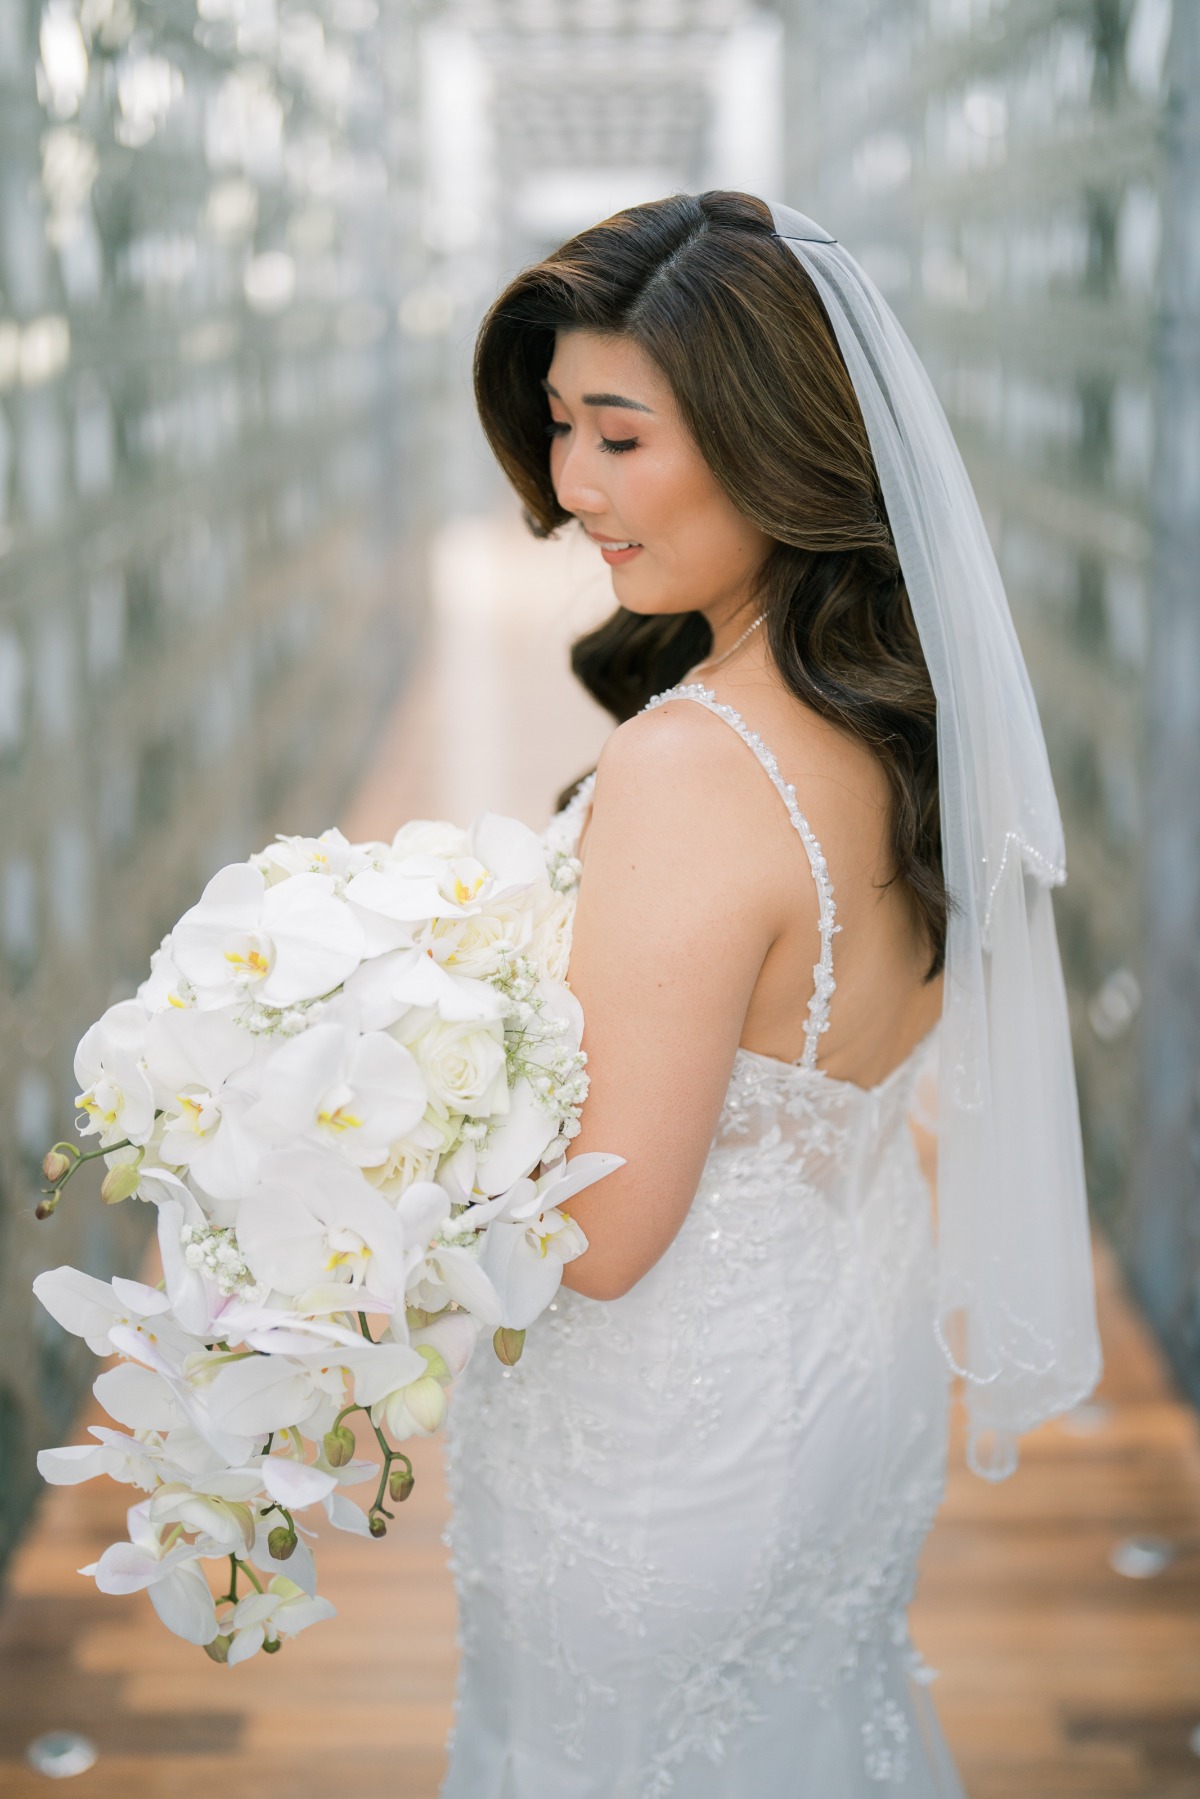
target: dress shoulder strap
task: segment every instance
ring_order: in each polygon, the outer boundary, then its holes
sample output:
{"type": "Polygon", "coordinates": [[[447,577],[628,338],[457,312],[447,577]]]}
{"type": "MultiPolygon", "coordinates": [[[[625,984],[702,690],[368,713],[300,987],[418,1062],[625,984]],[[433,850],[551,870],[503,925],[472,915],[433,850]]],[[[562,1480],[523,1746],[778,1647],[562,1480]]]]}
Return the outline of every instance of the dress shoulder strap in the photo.
{"type": "Polygon", "coordinates": [[[813,968],[814,990],[808,1002],[808,1018],[804,1021],[805,1048],[797,1066],[815,1070],[820,1035],[828,1029],[830,997],[836,984],[832,972],[832,937],[842,927],[835,922],[836,908],[824,853],[796,800],[795,786],[782,780],[775,755],[732,706],[718,700],[710,689],[696,682],[678,685],[653,696],[641,710],[646,711],[671,699],[682,698],[693,699],[727,722],[750,747],[766,771],[783,800],[791,821],[804,843],[818,895],[819,906],[820,958],[813,968]]]}

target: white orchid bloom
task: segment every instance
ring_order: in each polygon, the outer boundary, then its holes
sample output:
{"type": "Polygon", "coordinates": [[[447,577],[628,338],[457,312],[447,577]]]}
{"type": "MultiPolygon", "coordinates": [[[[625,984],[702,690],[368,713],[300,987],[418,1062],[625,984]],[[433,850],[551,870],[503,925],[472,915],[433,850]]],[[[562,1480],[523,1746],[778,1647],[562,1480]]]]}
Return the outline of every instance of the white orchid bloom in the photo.
{"type": "Polygon", "coordinates": [[[495,1327],[503,1322],[503,1302],[489,1274],[484,1268],[477,1248],[460,1243],[435,1241],[426,1252],[410,1280],[407,1295],[410,1304],[424,1311],[437,1313],[453,1303],[463,1307],[482,1324],[495,1327]]]}
{"type": "Polygon", "coordinates": [[[37,1467],[43,1478],[52,1485],[74,1485],[105,1475],[123,1484],[128,1484],[150,1493],[163,1479],[171,1478],[180,1471],[167,1459],[162,1445],[149,1444],[102,1427],[89,1427],[98,1442],[43,1449],[37,1453],[37,1467]]]}
{"type": "Polygon", "coordinates": [[[499,1299],[488,1278],[481,1270],[472,1230],[464,1234],[450,1220],[450,1198],[439,1185],[416,1182],[396,1200],[394,1211],[406,1239],[406,1294],[408,1303],[428,1312],[438,1312],[454,1301],[484,1322],[499,1323],[499,1299]]]}
{"type": "Polygon", "coordinates": [[[264,1146],[243,1121],[254,1099],[239,1077],[250,1076],[257,1057],[255,1039],[235,1022],[232,1012],[166,1009],[152,1017],[146,1035],[145,1066],[164,1116],[157,1154],[170,1167],[185,1167],[205,1192],[219,1199],[236,1199],[254,1180],[264,1146]]]}
{"type": "Polygon", "coordinates": [[[486,812],[475,819],[464,847],[460,839],[443,849],[417,848],[412,837],[403,847],[411,853],[398,855],[381,869],[366,871],[347,885],[347,897],[357,905],[406,924],[428,923],[435,919],[464,918],[510,902],[534,888],[548,885],[543,848],[537,835],[518,820],[486,812]]]}
{"type": "Polygon", "coordinates": [[[137,1000],[127,1000],[110,1007],[79,1041],[74,1060],[74,1073],[80,1089],[74,1105],[86,1115],[88,1123],[79,1127],[81,1136],[97,1136],[103,1148],[127,1139],[142,1145],[149,1139],[156,1117],[153,1089],[142,1060],[149,1020],[137,1000]]]}
{"type": "Polygon", "coordinates": [[[249,1554],[255,1539],[255,1500],[262,1491],[261,1477],[241,1470],[228,1470],[210,1475],[195,1485],[183,1482],[166,1482],[156,1489],[149,1500],[148,1521],[161,1530],[177,1524],[200,1540],[207,1555],[249,1554]]]}
{"type": "Polygon", "coordinates": [[[142,1283],[117,1277],[106,1283],[68,1265],[41,1272],[32,1283],[34,1293],[46,1310],[64,1329],[84,1339],[95,1355],[108,1356],[113,1351],[112,1329],[124,1327],[152,1343],[166,1344],[180,1358],[197,1346],[169,1314],[170,1302],[168,1295],[142,1283]]]}
{"type": "Polygon", "coordinates": [[[109,1333],[112,1346],[148,1365],[164,1377],[187,1423],[230,1467],[245,1464],[269,1434],[305,1423],[324,1397],[308,1369],[287,1357],[243,1352],[224,1352],[196,1346],[187,1357],[170,1359],[153,1337],[116,1324],[109,1333]]]}
{"type": "Polygon", "coordinates": [[[99,1591],[120,1595],[146,1589],[162,1622],[173,1632],[193,1644],[205,1645],[218,1634],[215,1605],[202,1571],[195,1565],[205,1551],[198,1546],[179,1542],[166,1546],[175,1534],[175,1526],[164,1532],[149,1520],[150,1501],[143,1501],[126,1512],[130,1541],[108,1547],[98,1561],[78,1570],[94,1577],[99,1591]]]}
{"type": "Polygon", "coordinates": [[[559,1209],[566,1199],[625,1163],[622,1157],[602,1152],[588,1152],[566,1160],[555,1172],[536,1181],[519,1179],[508,1193],[472,1209],[467,1218],[485,1226],[479,1262],[501,1297],[503,1326],[525,1330],[545,1309],[561,1285],[563,1267],[587,1249],[587,1239],[579,1226],[559,1209]]]}
{"type": "Polygon", "coordinates": [[[251,864],[260,870],[269,884],[303,873],[314,873],[332,876],[336,882],[343,883],[364,869],[384,860],[389,853],[389,846],[382,842],[350,843],[338,828],[330,828],[317,837],[279,834],[274,842],[250,858],[251,864]]]}
{"type": "Polygon", "coordinates": [[[425,1008],[447,1022],[481,1022],[503,1019],[509,1006],[504,996],[490,982],[443,965],[432,948],[400,948],[365,961],[348,979],[333,1004],[335,1013],[351,1027],[362,1031],[388,1029],[413,1007],[425,1008]]]}
{"type": "Polygon", "coordinates": [[[263,1593],[251,1593],[239,1601],[226,1628],[234,1637],[228,1653],[228,1664],[232,1666],[248,1659],[259,1651],[267,1639],[294,1635],[314,1623],[336,1616],[336,1608],[326,1599],[308,1594],[286,1575],[274,1575],[263,1593]]]}
{"type": "Polygon", "coordinates": [[[151,1016],[168,1007],[180,1009],[189,1008],[195,1005],[194,993],[175,962],[172,950],[170,934],[162,939],[159,948],[151,954],[150,975],[137,987],[136,996],[147,1015],[151,1016]]]}
{"type": "Polygon", "coordinates": [[[325,1290],[331,1282],[348,1277],[344,1302],[346,1309],[357,1309],[353,1290],[363,1288],[395,1305],[403,1303],[406,1242],[395,1210],[360,1174],[333,1151],[310,1146],[278,1151],[264,1162],[260,1183],[247,1195],[239,1215],[238,1238],[242,1253],[257,1278],[293,1301],[294,1309],[305,1313],[304,1295],[307,1289],[325,1290]]]}
{"type": "Polygon", "coordinates": [[[427,1101],[425,1084],[414,1056],[393,1038],[380,1030],[357,1036],[338,1024],[320,1024],[279,1046],[263,1068],[260,1079],[260,1101],[248,1119],[248,1128],[279,1144],[306,1141],[323,1144],[359,1167],[377,1165],[385,1159],[390,1144],[414,1127],[423,1116],[427,1101]]]}
{"type": "Polygon", "coordinates": [[[250,998],[264,1005],[283,1008],[319,998],[339,986],[360,962],[366,946],[362,927],[351,908],[337,897],[331,876],[301,873],[268,888],[260,870],[248,864],[232,864],[219,871],[208,883],[198,904],[185,914],[171,934],[173,960],[195,989],[200,1006],[214,1010],[250,998]]]}

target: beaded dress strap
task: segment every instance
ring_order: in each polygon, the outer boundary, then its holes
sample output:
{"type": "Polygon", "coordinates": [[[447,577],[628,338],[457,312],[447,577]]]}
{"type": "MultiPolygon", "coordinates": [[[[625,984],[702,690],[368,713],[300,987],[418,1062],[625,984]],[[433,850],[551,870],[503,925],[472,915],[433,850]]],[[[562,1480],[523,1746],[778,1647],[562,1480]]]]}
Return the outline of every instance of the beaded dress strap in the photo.
{"type": "Polygon", "coordinates": [[[805,1049],[797,1065],[804,1069],[815,1069],[820,1035],[829,1028],[829,1001],[836,984],[832,973],[832,937],[842,927],[835,923],[835,904],[824,852],[796,801],[794,785],[783,781],[774,754],[731,705],[717,700],[712,691],[698,683],[681,684],[652,697],[641,710],[648,710],[671,699],[682,697],[695,700],[726,721],[751,748],[782,797],[791,819],[804,844],[818,893],[821,950],[819,962],[813,966],[814,990],[808,1002],[808,1018],[804,1021],[805,1049]]]}

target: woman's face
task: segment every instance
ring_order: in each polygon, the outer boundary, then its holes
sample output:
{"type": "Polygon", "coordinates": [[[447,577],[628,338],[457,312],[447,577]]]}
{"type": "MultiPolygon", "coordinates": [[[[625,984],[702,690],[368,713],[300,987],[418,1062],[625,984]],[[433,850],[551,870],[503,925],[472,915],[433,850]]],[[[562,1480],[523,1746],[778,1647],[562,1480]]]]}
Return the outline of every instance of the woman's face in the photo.
{"type": "Polygon", "coordinates": [[[576,516],[613,570],[613,592],[621,605],[639,614],[670,614],[700,609],[715,629],[743,605],[773,542],[734,507],[686,430],[665,377],[632,338],[575,329],[557,332],[554,356],[544,383],[551,415],[550,472],[560,506],[576,516]]]}

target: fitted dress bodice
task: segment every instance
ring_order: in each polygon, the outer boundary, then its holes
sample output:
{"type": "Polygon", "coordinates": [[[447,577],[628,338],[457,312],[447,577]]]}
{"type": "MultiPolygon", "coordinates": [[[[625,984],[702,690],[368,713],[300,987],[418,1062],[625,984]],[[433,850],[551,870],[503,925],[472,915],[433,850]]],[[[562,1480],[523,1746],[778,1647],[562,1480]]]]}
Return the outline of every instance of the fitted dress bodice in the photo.
{"type": "MultiPolygon", "coordinates": [[[[920,1551],[945,1487],[949,1375],[934,1333],[935,1261],[930,1198],[909,1125],[916,1088],[936,1056],[936,1030],[884,1081],[869,1089],[825,1075],[817,1058],[833,992],[834,893],[823,854],[771,754],[735,711],[694,683],[652,699],[693,698],[737,729],[776,784],[805,847],[820,901],[820,947],[802,1057],[792,1064],[739,1047],[695,1196],[679,1233],[652,1269],[618,1301],[595,1301],[565,1288],[529,1333],[521,1361],[511,1370],[481,1352],[460,1379],[447,1429],[462,1661],[446,1799],[855,1799],[878,1792],[914,1799],[963,1799],[906,1623],[920,1551]]],[[[590,797],[590,778],[546,830],[547,847],[572,848],[590,797]]]]}

